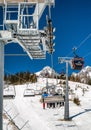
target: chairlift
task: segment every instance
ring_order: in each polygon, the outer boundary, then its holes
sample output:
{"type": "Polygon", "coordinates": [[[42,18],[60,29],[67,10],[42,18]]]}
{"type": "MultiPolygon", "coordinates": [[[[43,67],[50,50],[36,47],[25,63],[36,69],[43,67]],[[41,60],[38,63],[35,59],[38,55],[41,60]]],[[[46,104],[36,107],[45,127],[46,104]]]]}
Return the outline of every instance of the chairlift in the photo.
{"type": "Polygon", "coordinates": [[[76,55],[75,51],[76,49],[74,47],[74,52],[75,56],[72,60],[72,68],[76,70],[81,70],[83,68],[84,64],[84,58],[82,57],[78,57],[80,56],[76,55]]]}
{"type": "Polygon", "coordinates": [[[28,88],[24,90],[24,95],[22,96],[26,97],[31,96],[35,96],[35,92],[34,89],[30,89],[28,88]]]}
{"type": "Polygon", "coordinates": [[[76,70],[81,70],[83,68],[84,64],[84,58],[80,57],[74,57],[72,60],[72,68],[76,70]]]}
{"type": "Polygon", "coordinates": [[[16,95],[15,86],[14,85],[10,85],[6,87],[4,85],[3,96],[4,98],[8,98],[9,99],[13,98],[14,99],[16,95]]]}

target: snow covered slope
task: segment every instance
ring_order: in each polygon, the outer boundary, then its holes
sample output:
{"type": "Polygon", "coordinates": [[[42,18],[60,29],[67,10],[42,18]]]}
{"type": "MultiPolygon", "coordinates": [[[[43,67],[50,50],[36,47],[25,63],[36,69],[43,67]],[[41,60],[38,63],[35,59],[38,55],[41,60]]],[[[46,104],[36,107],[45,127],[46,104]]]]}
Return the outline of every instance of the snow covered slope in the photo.
{"type": "MultiPolygon", "coordinates": [[[[78,106],[72,102],[74,101],[69,101],[69,107],[70,117],[73,119],[70,121],[64,121],[64,106],[60,107],[56,107],[55,109],[51,108],[50,109],[46,107],[46,109],[44,109],[42,108],[42,104],[40,101],[41,96],[28,97],[24,97],[23,95],[24,91],[26,88],[26,84],[24,85],[19,85],[15,86],[16,91],[16,95],[15,99],[9,99],[5,100],[4,98],[4,112],[7,116],[7,112],[8,114],[14,121],[19,128],[20,130],[22,127],[22,130],[91,130],[91,86],[89,85],[73,82],[69,82],[69,85],[75,94],[75,96],[79,98],[81,106],[78,106]],[[84,93],[83,91],[84,88],[84,93]]],[[[13,130],[18,130],[16,127],[14,128],[13,124],[8,122],[10,122],[11,121],[4,117],[4,130],[13,130]]],[[[39,77],[37,84],[30,84],[31,88],[38,89],[42,82],[43,82],[44,85],[46,83],[46,79],[40,78],[39,77]]],[[[51,82],[56,83],[56,80],[54,79],[48,79],[50,83],[51,82]]],[[[58,86],[60,86],[59,83],[58,86]]],[[[42,85],[41,87],[43,87],[42,85]]]]}

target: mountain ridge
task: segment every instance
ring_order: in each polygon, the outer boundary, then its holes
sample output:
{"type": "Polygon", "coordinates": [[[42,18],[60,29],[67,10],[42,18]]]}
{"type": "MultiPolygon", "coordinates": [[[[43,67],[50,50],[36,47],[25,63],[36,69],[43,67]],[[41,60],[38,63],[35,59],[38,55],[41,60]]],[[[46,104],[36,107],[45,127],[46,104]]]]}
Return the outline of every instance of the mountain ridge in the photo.
{"type": "Polygon", "coordinates": [[[49,66],[45,66],[43,69],[37,72],[36,73],[37,76],[44,77],[52,77],[59,76],[59,74],[53,69],[49,66]]]}
{"type": "Polygon", "coordinates": [[[77,73],[73,72],[71,76],[77,77],[78,76],[79,77],[81,82],[83,83],[87,83],[88,81],[91,77],[91,66],[87,66],[85,67],[81,70],[81,71],[77,73]]]}

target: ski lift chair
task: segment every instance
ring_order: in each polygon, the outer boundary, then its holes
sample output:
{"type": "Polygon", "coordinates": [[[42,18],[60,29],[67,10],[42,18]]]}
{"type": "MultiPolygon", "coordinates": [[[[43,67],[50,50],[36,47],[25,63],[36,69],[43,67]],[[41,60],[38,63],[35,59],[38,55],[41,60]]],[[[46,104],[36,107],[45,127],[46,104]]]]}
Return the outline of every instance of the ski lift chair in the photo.
{"type": "Polygon", "coordinates": [[[14,99],[16,95],[15,86],[11,85],[12,86],[9,86],[5,88],[4,87],[3,94],[4,99],[5,98],[12,99],[10,98],[14,99]]]}
{"type": "Polygon", "coordinates": [[[24,93],[24,97],[33,96],[35,96],[35,93],[34,89],[25,89],[24,93]]]}
{"type": "Polygon", "coordinates": [[[81,70],[83,68],[84,64],[84,58],[80,57],[74,57],[72,60],[72,68],[75,70],[81,70]]]}
{"type": "Polygon", "coordinates": [[[83,68],[84,64],[84,58],[78,56],[76,53],[77,48],[74,47],[73,50],[73,52],[75,56],[72,60],[72,68],[75,70],[81,70],[83,68]]]}

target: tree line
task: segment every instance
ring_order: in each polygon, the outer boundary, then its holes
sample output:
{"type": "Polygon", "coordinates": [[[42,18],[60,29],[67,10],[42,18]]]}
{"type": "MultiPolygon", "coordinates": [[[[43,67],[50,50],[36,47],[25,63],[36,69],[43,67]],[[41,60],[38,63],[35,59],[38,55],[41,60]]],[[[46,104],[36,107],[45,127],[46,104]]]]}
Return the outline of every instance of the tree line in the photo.
{"type": "MultiPolygon", "coordinates": [[[[28,71],[26,72],[20,72],[13,74],[5,74],[4,77],[4,81],[8,84],[15,84],[15,85],[19,84],[23,84],[27,82],[29,82],[33,83],[37,82],[37,75],[35,73],[31,73],[28,71]]],[[[77,76],[71,75],[69,76],[68,77],[69,81],[79,82],[82,83],[80,82],[85,83],[91,85],[91,77],[85,75],[83,78],[84,79],[82,82],[82,77],[78,75],[77,76]]],[[[63,75],[57,75],[59,76],[54,76],[54,78],[59,79],[67,80],[66,79],[66,75],[62,76],[63,75]]],[[[52,78],[52,76],[47,76],[49,78],[52,78]]],[[[43,77],[47,77],[45,76],[43,76],[43,77]]]]}
{"type": "Polygon", "coordinates": [[[90,85],[91,85],[91,77],[86,75],[82,77],[78,75],[77,76],[71,75],[70,77],[70,81],[78,82],[83,83],[90,85]]]}
{"type": "Polygon", "coordinates": [[[33,83],[37,82],[37,78],[36,74],[32,73],[31,74],[28,70],[27,72],[21,72],[13,74],[5,74],[4,77],[4,81],[9,84],[23,84],[27,82],[29,82],[33,83]]]}

